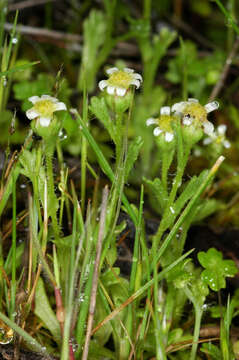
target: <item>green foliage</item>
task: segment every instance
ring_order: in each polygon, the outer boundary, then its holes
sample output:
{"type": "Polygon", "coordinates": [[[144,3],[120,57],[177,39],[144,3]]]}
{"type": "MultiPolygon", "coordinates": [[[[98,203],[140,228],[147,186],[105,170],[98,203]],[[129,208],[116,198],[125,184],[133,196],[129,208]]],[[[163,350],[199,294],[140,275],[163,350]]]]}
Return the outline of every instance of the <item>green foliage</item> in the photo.
{"type": "Polygon", "coordinates": [[[35,298],[35,307],[34,312],[41,320],[44,324],[44,325],[52,334],[54,338],[57,343],[60,343],[61,337],[60,332],[60,328],[59,323],[53,310],[49,302],[49,299],[45,289],[43,279],[39,278],[36,289],[35,298]]]}
{"type": "Polygon", "coordinates": [[[222,254],[214,248],[210,248],[207,252],[198,252],[198,259],[200,263],[205,269],[202,273],[202,280],[214,291],[218,291],[221,289],[226,287],[226,283],[225,278],[228,277],[234,277],[238,270],[233,260],[223,260],[222,254]]]}
{"type": "Polygon", "coordinates": [[[168,70],[166,74],[167,79],[174,84],[179,84],[183,82],[183,78],[184,74],[183,70],[185,69],[187,76],[187,87],[188,91],[193,97],[198,98],[206,97],[208,87],[212,85],[216,84],[219,79],[223,64],[224,60],[224,56],[221,51],[216,51],[208,56],[203,58],[199,58],[198,52],[195,43],[189,41],[185,41],[183,47],[180,47],[177,51],[177,56],[168,62],[168,70]]]}

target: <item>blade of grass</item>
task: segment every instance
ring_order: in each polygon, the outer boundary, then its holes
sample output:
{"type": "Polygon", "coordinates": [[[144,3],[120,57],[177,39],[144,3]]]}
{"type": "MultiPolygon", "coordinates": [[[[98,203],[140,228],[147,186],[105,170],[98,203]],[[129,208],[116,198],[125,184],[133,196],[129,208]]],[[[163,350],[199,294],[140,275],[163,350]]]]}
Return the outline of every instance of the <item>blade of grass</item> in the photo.
{"type": "Polygon", "coordinates": [[[88,356],[91,334],[93,323],[95,308],[98,283],[99,270],[100,258],[102,247],[103,240],[104,236],[105,225],[107,205],[108,195],[108,187],[105,187],[103,191],[103,196],[102,200],[100,220],[98,237],[96,253],[95,264],[93,278],[91,294],[91,297],[89,309],[89,313],[87,326],[85,342],[82,358],[82,360],[87,360],[88,356]]]}
{"type": "Polygon", "coordinates": [[[13,321],[15,317],[15,308],[16,288],[16,221],[17,223],[16,214],[16,200],[17,202],[16,195],[16,180],[14,175],[13,174],[12,187],[12,204],[13,202],[12,209],[12,269],[11,290],[11,299],[10,304],[11,302],[10,309],[10,319],[13,321]]]}

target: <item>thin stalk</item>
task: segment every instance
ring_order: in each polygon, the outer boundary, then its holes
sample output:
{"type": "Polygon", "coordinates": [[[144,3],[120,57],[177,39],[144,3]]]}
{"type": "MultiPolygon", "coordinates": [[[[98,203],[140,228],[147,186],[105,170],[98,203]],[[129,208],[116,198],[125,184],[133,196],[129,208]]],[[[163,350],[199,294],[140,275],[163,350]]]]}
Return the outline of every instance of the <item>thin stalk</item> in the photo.
{"type": "Polygon", "coordinates": [[[151,14],[152,1],[150,0],[144,0],[144,4],[143,4],[144,6],[143,11],[143,15],[144,19],[149,20],[150,20],[151,14]]]}
{"type": "MultiPolygon", "coordinates": [[[[167,360],[166,353],[166,344],[164,344],[163,332],[162,327],[160,314],[159,309],[159,301],[158,297],[159,293],[158,280],[158,266],[157,261],[154,260],[153,278],[154,282],[154,308],[155,312],[154,323],[154,331],[156,346],[156,359],[159,360],[167,360]]],[[[155,258],[156,260],[156,255],[155,258]]]]}
{"type": "Polygon", "coordinates": [[[220,0],[214,0],[226,18],[227,18],[228,24],[230,24],[234,30],[237,34],[238,36],[239,34],[239,28],[235,22],[231,14],[226,9],[220,0]]]}
{"type": "Polygon", "coordinates": [[[59,239],[59,229],[56,212],[54,208],[54,204],[56,201],[56,196],[54,188],[54,182],[53,171],[52,160],[53,156],[54,148],[53,146],[47,146],[46,149],[45,153],[46,163],[47,173],[49,194],[51,199],[53,203],[53,211],[51,208],[50,211],[52,222],[53,229],[56,240],[59,239]]]}
{"type": "Polygon", "coordinates": [[[163,151],[162,154],[162,177],[161,175],[162,180],[162,184],[167,192],[168,192],[168,184],[167,186],[168,178],[168,172],[174,156],[174,150],[170,150],[172,151],[163,151]]]}
{"type": "MultiPolygon", "coordinates": [[[[143,185],[141,186],[140,203],[138,215],[138,221],[137,225],[136,230],[134,245],[133,257],[129,288],[129,295],[132,295],[134,291],[138,290],[141,284],[137,284],[137,274],[141,271],[140,256],[140,238],[142,227],[143,200],[144,196],[144,190],[143,185]]],[[[133,325],[137,326],[136,325],[135,307],[134,304],[129,304],[127,311],[127,315],[126,324],[127,334],[121,339],[122,345],[120,354],[122,357],[122,359],[128,359],[130,352],[130,346],[132,341],[128,340],[133,337],[133,325]]]]}
{"type": "Polygon", "coordinates": [[[106,186],[103,191],[103,197],[102,201],[99,228],[98,238],[96,252],[95,264],[93,276],[91,295],[91,299],[90,301],[88,321],[87,326],[85,342],[82,358],[82,360],[87,360],[88,356],[90,341],[93,324],[95,308],[96,303],[96,299],[98,284],[100,258],[102,246],[104,235],[106,215],[108,195],[108,189],[106,186]]]}
{"type": "Polygon", "coordinates": [[[14,321],[15,315],[15,308],[16,288],[16,221],[17,223],[16,214],[16,180],[14,175],[13,174],[12,193],[12,198],[13,202],[12,211],[12,269],[11,290],[11,296],[10,315],[10,319],[14,321]]]}
{"type": "Polygon", "coordinates": [[[190,360],[195,360],[196,358],[196,356],[198,345],[200,331],[201,321],[203,311],[202,310],[201,306],[197,306],[199,305],[195,306],[195,323],[194,328],[193,343],[190,356],[190,360]]]}
{"type": "Polygon", "coordinates": [[[75,273],[74,268],[75,268],[76,248],[76,236],[77,238],[76,227],[77,209],[78,208],[74,207],[73,226],[72,236],[71,251],[70,260],[69,279],[68,281],[69,285],[66,292],[66,296],[65,317],[63,311],[63,304],[61,296],[59,289],[55,288],[56,300],[57,298],[58,312],[59,320],[61,321],[61,325],[63,333],[63,339],[62,344],[61,355],[60,360],[74,360],[74,355],[72,349],[70,338],[71,324],[73,311],[74,307],[75,273]],[[64,328],[63,325],[63,320],[64,322],[64,328]]]}
{"type": "MultiPolygon", "coordinates": [[[[84,215],[85,208],[86,188],[86,178],[87,158],[87,141],[85,137],[82,137],[81,152],[81,206],[82,214],[84,215]]],[[[87,127],[88,125],[88,120],[87,122],[88,114],[88,101],[86,93],[86,86],[84,83],[83,100],[83,120],[87,127]]]]}
{"type": "Polygon", "coordinates": [[[123,135],[122,122],[123,114],[121,113],[116,113],[115,117],[116,131],[117,136],[116,139],[117,140],[115,146],[116,144],[116,171],[120,162],[122,151],[122,133],[123,135]]]}

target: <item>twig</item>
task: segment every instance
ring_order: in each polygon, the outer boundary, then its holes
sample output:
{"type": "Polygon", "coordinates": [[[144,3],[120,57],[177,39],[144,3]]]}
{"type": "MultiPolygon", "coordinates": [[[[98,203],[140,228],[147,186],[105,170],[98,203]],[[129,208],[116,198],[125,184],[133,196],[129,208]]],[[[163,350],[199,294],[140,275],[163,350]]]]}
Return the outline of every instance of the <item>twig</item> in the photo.
{"type": "Polygon", "coordinates": [[[216,47],[214,43],[208,40],[199,33],[197,32],[195,32],[195,28],[193,28],[188,24],[186,23],[176,16],[173,16],[173,17],[169,19],[171,20],[172,24],[182,30],[189,35],[200,44],[204,46],[205,48],[205,46],[210,49],[215,49],[216,47]]]}
{"type": "Polygon", "coordinates": [[[57,0],[26,0],[24,1],[19,2],[16,4],[12,4],[8,6],[8,10],[9,12],[11,11],[22,10],[26,8],[37,6],[48,3],[55,1],[57,0]]]}
{"type": "MultiPolygon", "coordinates": [[[[25,35],[38,36],[54,39],[56,40],[71,41],[77,42],[82,41],[82,37],[80,35],[76,34],[71,34],[63,32],[36,27],[21,25],[17,25],[16,28],[16,32],[18,32],[25,35]]],[[[12,30],[13,26],[13,24],[5,22],[4,29],[8,31],[12,30]]]]}
{"type": "Polygon", "coordinates": [[[220,78],[214,87],[210,95],[209,100],[210,101],[214,100],[216,98],[223,87],[227,76],[229,72],[230,67],[238,49],[239,45],[239,38],[238,36],[231,51],[228,57],[227,58],[222,72],[220,78]]]}
{"type": "Polygon", "coordinates": [[[91,335],[91,334],[93,323],[95,308],[98,283],[99,270],[100,258],[102,247],[103,240],[104,236],[105,221],[106,217],[107,202],[108,198],[108,187],[106,186],[103,191],[103,196],[101,210],[99,229],[98,240],[97,244],[95,264],[92,285],[91,297],[90,301],[88,321],[87,326],[85,343],[82,358],[82,360],[87,360],[88,356],[89,346],[91,335]]]}

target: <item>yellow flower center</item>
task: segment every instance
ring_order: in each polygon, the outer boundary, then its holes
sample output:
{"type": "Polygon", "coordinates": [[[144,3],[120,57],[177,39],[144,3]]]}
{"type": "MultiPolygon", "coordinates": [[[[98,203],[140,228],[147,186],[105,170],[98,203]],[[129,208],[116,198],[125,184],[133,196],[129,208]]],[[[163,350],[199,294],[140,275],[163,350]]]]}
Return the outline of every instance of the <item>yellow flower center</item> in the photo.
{"type": "Polygon", "coordinates": [[[224,136],[222,135],[221,135],[217,136],[217,138],[215,139],[215,143],[218,145],[219,145],[223,142],[224,138],[224,136]]]}
{"type": "Polygon", "coordinates": [[[184,115],[190,115],[190,117],[193,117],[196,121],[201,122],[205,122],[203,121],[207,120],[207,113],[205,109],[201,104],[197,103],[191,103],[185,107],[184,112],[183,110],[184,115]]]}
{"type": "Polygon", "coordinates": [[[121,87],[127,89],[128,89],[131,83],[134,78],[132,73],[128,73],[121,70],[120,70],[111,74],[110,78],[107,80],[108,84],[108,85],[113,86],[121,87]]]}
{"type": "Polygon", "coordinates": [[[160,129],[166,132],[172,132],[172,130],[171,123],[172,119],[170,115],[162,115],[158,118],[158,122],[160,129]]]}
{"type": "Polygon", "coordinates": [[[52,117],[53,114],[56,108],[54,103],[50,100],[40,100],[34,104],[33,109],[40,113],[42,117],[48,117],[46,118],[52,117]]]}

